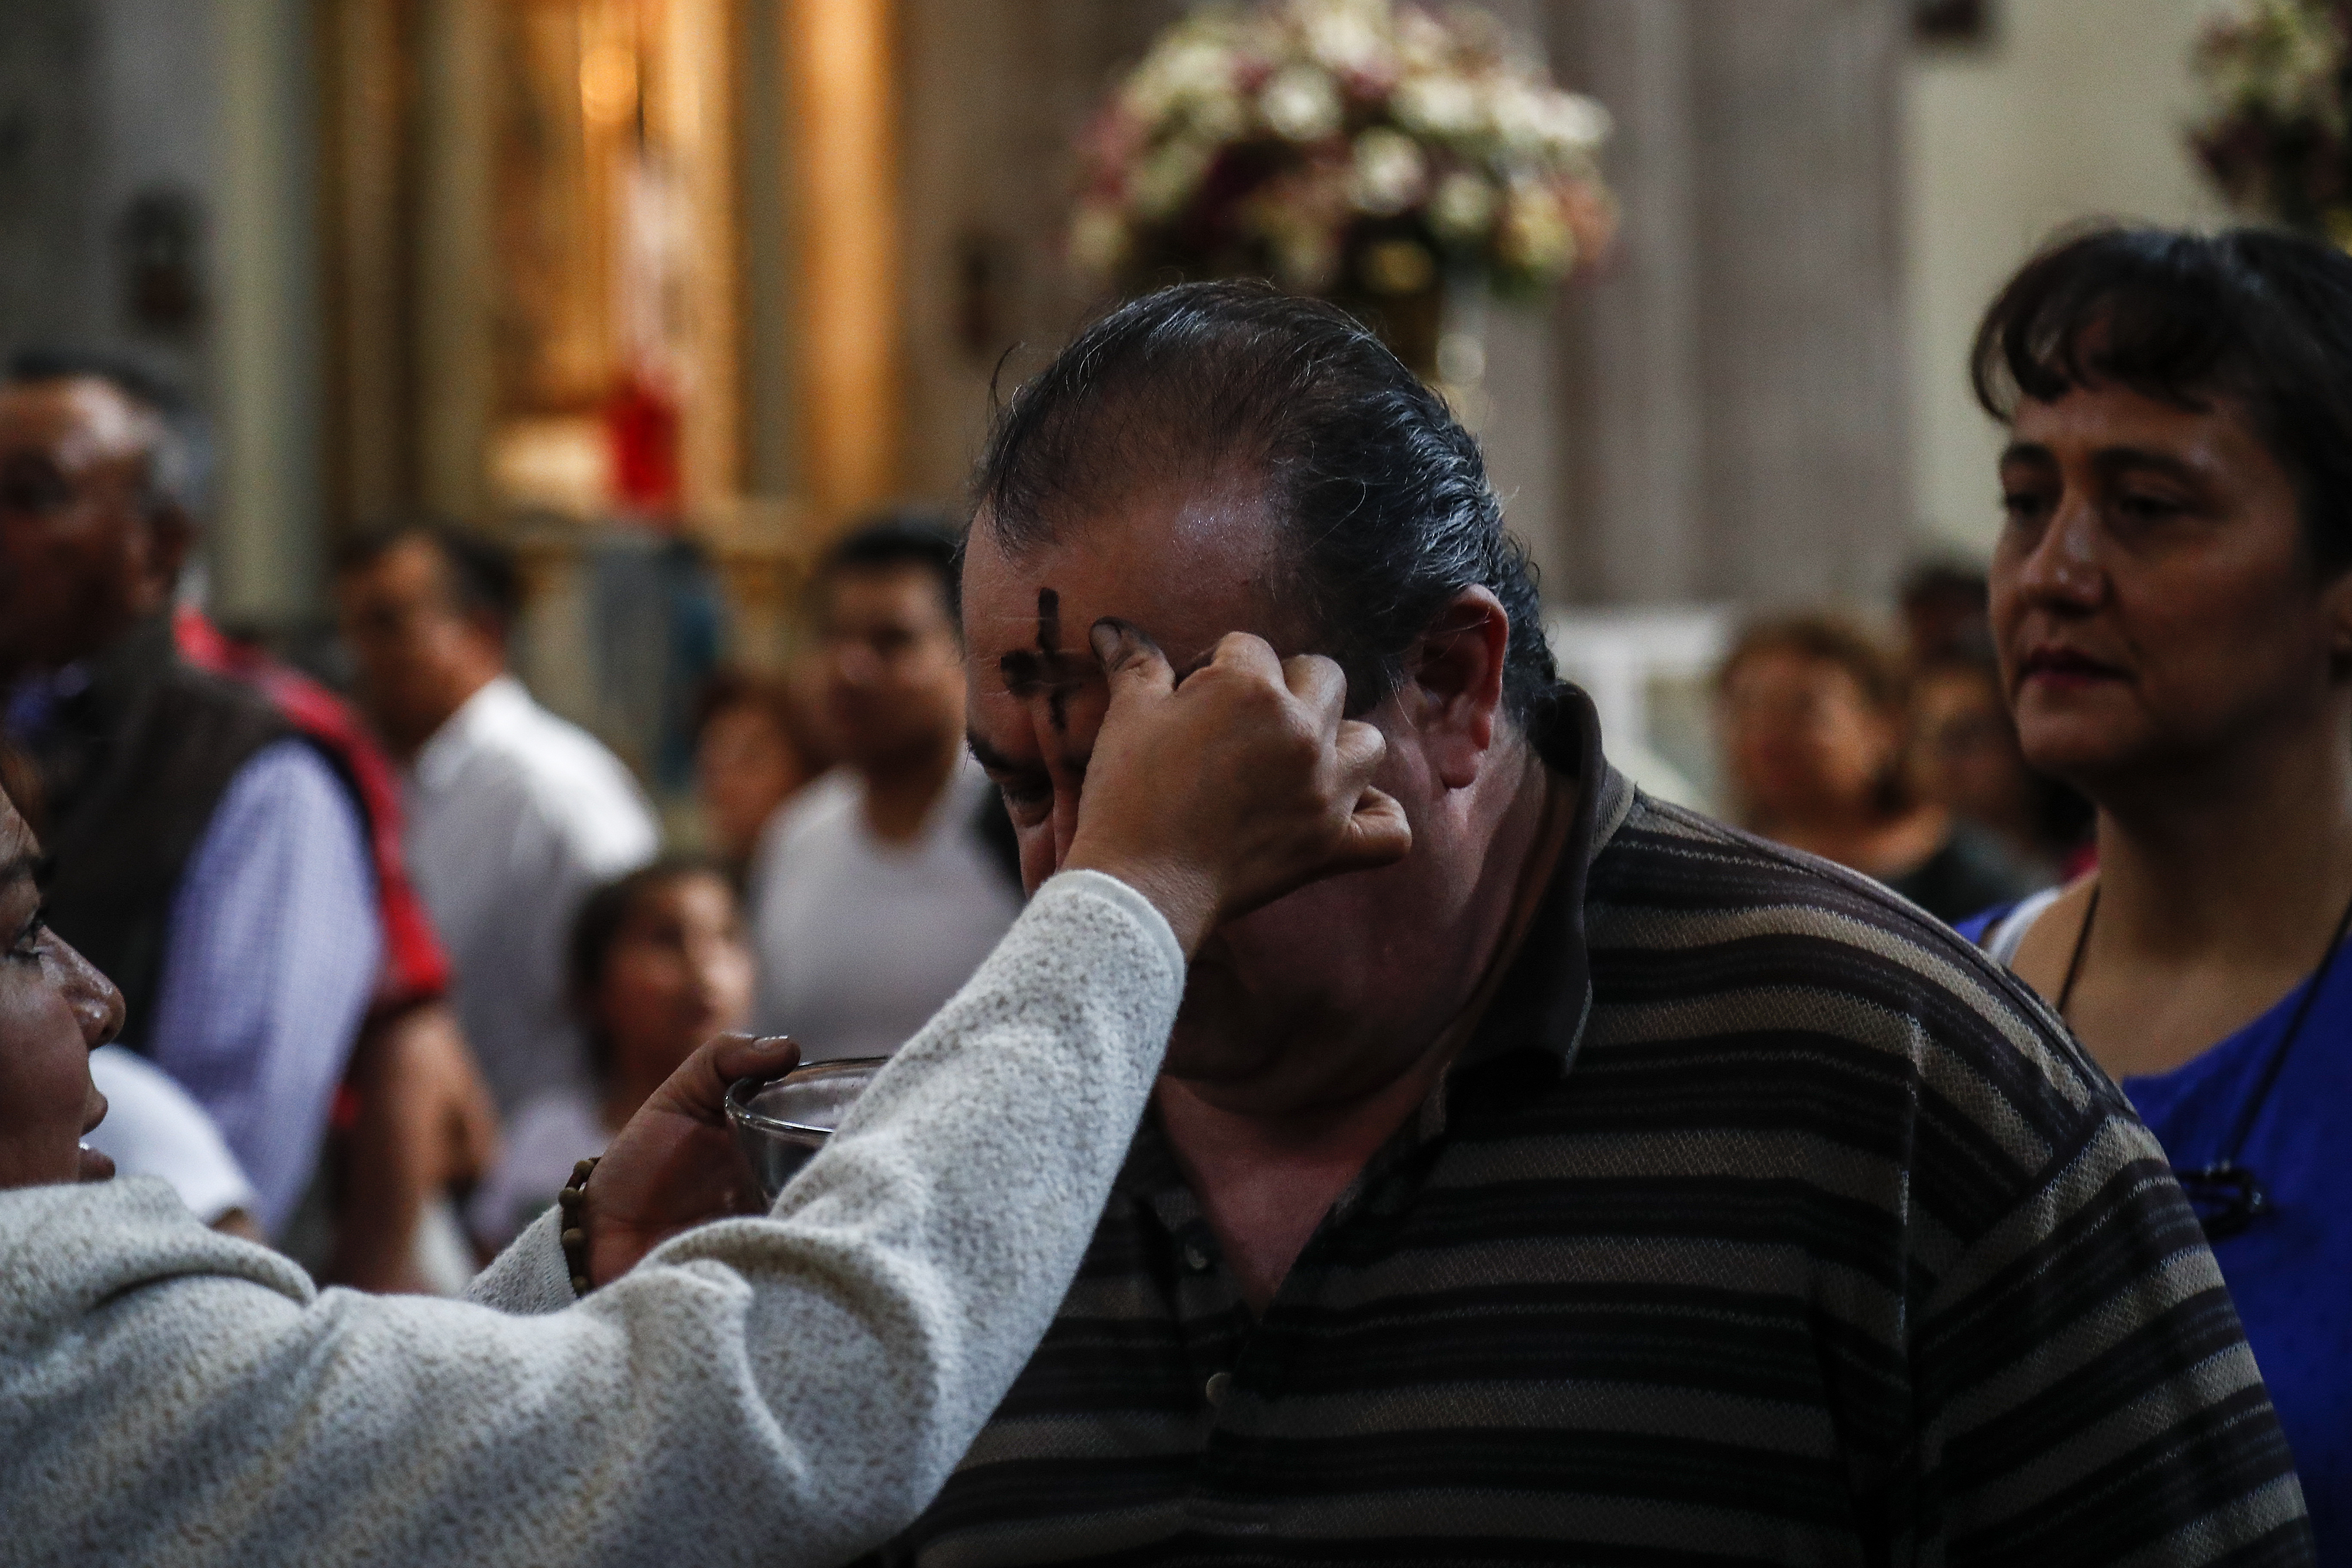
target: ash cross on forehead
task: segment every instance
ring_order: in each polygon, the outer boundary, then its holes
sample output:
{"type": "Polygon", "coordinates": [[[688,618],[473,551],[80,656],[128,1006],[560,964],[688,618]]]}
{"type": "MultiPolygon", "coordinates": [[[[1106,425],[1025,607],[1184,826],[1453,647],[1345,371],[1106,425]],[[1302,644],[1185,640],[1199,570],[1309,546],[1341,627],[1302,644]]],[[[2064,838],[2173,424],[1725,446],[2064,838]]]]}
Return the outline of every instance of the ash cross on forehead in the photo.
{"type": "Polygon", "coordinates": [[[1066,732],[1068,696],[1098,673],[1099,666],[1092,657],[1062,650],[1058,591],[1047,586],[1038,591],[1036,651],[1016,649],[1002,656],[999,666],[1008,691],[1021,698],[1043,693],[1047,699],[1049,718],[1057,734],[1066,732]]]}

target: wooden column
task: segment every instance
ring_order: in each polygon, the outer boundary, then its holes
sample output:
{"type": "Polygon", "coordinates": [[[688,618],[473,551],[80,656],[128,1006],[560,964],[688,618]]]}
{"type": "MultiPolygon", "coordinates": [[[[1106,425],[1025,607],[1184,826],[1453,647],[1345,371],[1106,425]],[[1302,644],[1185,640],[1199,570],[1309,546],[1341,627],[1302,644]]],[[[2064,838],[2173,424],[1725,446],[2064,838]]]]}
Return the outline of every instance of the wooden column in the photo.
{"type": "Polygon", "coordinates": [[[320,413],[324,389],[319,256],[317,71],[308,0],[223,0],[216,12],[221,79],[223,181],[218,219],[221,498],[209,543],[215,608],[231,622],[283,626],[317,613],[323,587],[318,521],[322,498],[320,413]]]}
{"type": "Polygon", "coordinates": [[[668,0],[657,44],[671,88],[663,97],[660,140],[679,159],[693,232],[688,247],[688,348],[692,374],[683,392],[682,490],[688,516],[699,519],[730,507],[742,491],[743,466],[740,353],[741,264],[736,211],[733,82],[729,58],[735,21],[732,0],[668,0]]]}
{"type": "Polygon", "coordinates": [[[1902,8],[1871,0],[1551,0],[1552,41],[1565,77],[1596,93],[1619,118],[1607,163],[1625,206],[1624,245],[1614,277],[1573,297],[1559,340],[1567,390],[1559,433],[1568,476],[1571,570],[1558,596],[1586,603],[1875,601],[1912,547],[1901,300],[1898,79],[1906,26],[1902,8]]]}
{"type": "Polygon", "coordinates": [[[380,523],[416,506],[418,491],[416,342],[414,313],[415,172],[408,145],[413,119],[415,6],[411,0],[338,0],[321,8],[320,49],[325,103],[322,246],[325,251],[326,344],[326,524],[335,531],[380,523]]]}
{"type": "Polygon", "coordinates": [[[491,235],[494,142],[497,102],[496,12],[479,0],[421,0],[416,36],[421,113],[417,119],[416,288],[414,322],[416,384],[417,498],[425,509],[441,515],[479,521],[490,511],[484,445],[495,407],[496,257],[491,235]]]}
{"type": "Polygon", "coordinates": [[[798,395],[806,436],[803,476],[821,529],[897,493],[900,480],[898,312],[901,305],[894,9],[887,0],[788,0],[783,8],[786,68],[794,78],[801,267],[798,395]]]}

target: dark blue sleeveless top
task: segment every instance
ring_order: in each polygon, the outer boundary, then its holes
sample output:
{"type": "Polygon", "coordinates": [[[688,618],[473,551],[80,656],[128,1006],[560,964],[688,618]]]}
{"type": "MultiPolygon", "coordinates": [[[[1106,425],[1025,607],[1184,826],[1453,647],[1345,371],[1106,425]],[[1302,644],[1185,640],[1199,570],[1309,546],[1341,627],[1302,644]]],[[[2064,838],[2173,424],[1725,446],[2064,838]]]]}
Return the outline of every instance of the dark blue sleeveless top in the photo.
{"type": "MultiPolygon", "coordinates": [[[[2352,954],[2335,963],[2238,1158],[2263,1184],[2272,1210],[2213,1249],[2294,1454],[2322,1563],[2352,1568],[2352,954]]],[[[2126,1078],[2120,1084],[2178,1169],[2217,1163],[2311,981],[2305,980],[2250,1024],[2171,1072],[2126,1078]]],[[[1970,919],[1957,928],[1975,942],[2009,911],[2002,908],[1970,919]]]]}

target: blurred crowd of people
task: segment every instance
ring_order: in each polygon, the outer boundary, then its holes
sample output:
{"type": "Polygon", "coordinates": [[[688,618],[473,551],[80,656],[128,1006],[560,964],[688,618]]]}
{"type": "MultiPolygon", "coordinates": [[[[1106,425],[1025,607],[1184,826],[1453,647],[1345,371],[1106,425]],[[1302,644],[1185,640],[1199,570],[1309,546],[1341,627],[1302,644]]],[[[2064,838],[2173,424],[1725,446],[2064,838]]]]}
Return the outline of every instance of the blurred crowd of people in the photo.
{"type": "Polygon", "coordinates": [[[750,1026],[796,1036],[809,1058],[887,1056],[922,1026],[995,944],[1022,907],[1016,853],[1001,799],[965,750],[961,647],[954,613],[955,538],[943,518],[911,511],[876,518],[841,540],[816,569],[809,604],[813,645],[794,677],[722,668],[707,682],[694,717],[702,846],[665,855],[655,811],[628,768],[594,736],[541,707],[509,668],[521,583],[504,546],[456,527],[404,522],[350,541],[334,560],[334,599],[352,688],[346,695],[220,632],[182,591],[202,505],[178,397],[134,366],[97,355],[23,353],[0,384],[0,506],[42,524],[43,548],[20,553],[0,609],[7,786],[49,848],[48,919],[123,987],[125,1026],[93,1067],[118,1108],[94,1140],[126,1171],[164,1174],[208,1223],[278,1244],[327,1279],[377,1289],[450,1293],[556,1197],[578,1157],[595,1152],[699,1043],[750,1026]]]}
{"type": "MultiPolygon", "coordinates": [[[[1022,907],[1018,847],[1003,801],[967,748],[956,540],[948,518],[911,510],[874,517],[835,544],[814,574],[808,656],[789,674],[723,668],[706,682],[693,716],[701,845],[664,855],[655,812],[630,772],[595,737],[542,708],[509,668],[522,587],[502,545],[450,526],[405,522],[347,542],[333,565],[339,630],[353,681],[348,697],[220,633],[178,590],[200,506],[172,391],[103,357],[20,355],[0,393],[0,502],[71,521],[20,580],[4,655],[10,771],[55,853],[51,918],[124,985],[128,1022],[100,1069],[124,1106],[100,1137],[124,1168],[167,1173],[209,1220],[276,1240],[328,1279],[377,1289],[450,1291],[556,1197],[575,1159],[603,1144],[698,1043],[727,1029],[791,1032],[810,1058],[884,1057],[916,1031],[993,947],[1022,907]]],[[[2027,762],[2002,684],[1982,571],[1937,563],[1905,584],[1897,639],[1830,611],[1779,616],[1743,627],[1717,674],[1727,813],[1747,828],[1862,872],[1949,922],[2021,903],[2095,864],[2089,801],[2027,762]]]]}
{"type": "Polygon", "coordinates": [[[1899,642],[1852,616],[1820,611],[1759,619],[1741,629],[1717,673],[1717,701],[1727,812],[1745,827],[1873,877],[1939,918],[1953,922],[2073,878],[2094,863],[2090,805],[2076,790],[2028,764],[2005,699],[1992,641],[1984,574],[1941,563],[1919,569],[1904,586],[1899,642]]]}

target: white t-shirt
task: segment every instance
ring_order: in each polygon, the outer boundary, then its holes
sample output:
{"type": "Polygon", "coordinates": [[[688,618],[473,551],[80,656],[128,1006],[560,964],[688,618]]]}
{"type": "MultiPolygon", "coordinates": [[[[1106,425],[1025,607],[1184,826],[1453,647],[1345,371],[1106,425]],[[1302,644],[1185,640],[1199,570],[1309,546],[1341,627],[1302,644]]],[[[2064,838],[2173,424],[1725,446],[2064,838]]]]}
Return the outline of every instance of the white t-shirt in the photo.
{"type": "Polygon", "coordinates": [[[235,1209],[255,1210],[256,1192],[208,1113],[168,1075],[127,1047],[109,1044],[90,1053],[90,1077],[108,1101],[107,1116],[83,1141],[113,1159],[119,1176],[154,1175],[168,1182],[192,1213],[209,1226],[235,1209]]]}
{"type": "Polygon", "coordinates": [[[613,1135],[604,1127],[596,1097],[583,1089],[566,1088],[538,1097],[524,1107],[507,1128],[499,1161],[467,1202],[467,1226],[478,1244],[493,1252],[503,1249],[542,1211],[555,1203],[580,1160],[602,1155],[613,1135]]]}
{"type": "Polygon", "coordinates": [[[456,1008],[501,1112],[510,1115],[538,1094],[586,1084],[586,1062],[565,998],[566,948],[572,919],[590,889],[650,860],[659,845],[654,820],[635,783],[621,762],[587,732],[540,707],[518,681],[502,675],[478,691],[425,744],[404,780],[405,846],[414,880],[454,961],[456,1008]]]}
{"type": "Polygon", "coordinates": [[[889,1055],[924,1026],[992,952],[1022,909],[1021,893],[974,827],[993,784],[968,759],[948,785],[916,839],[901,846],[879,841],[867,825],[863,780],[850,769],[835,770],[788,803],[769,825],[752,876],[753,933],[760,974],[754,1020],[761,1032],[792,1034],[808,1059],[889,1055]]]}

